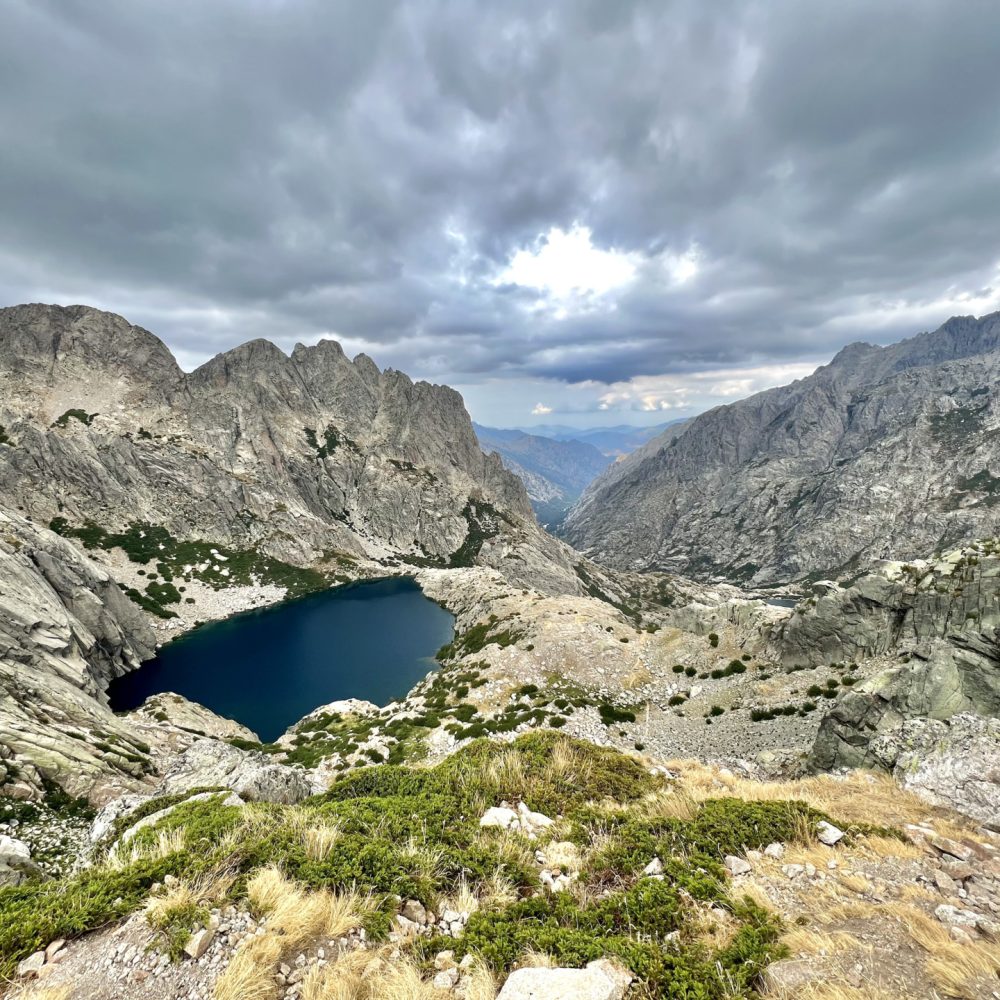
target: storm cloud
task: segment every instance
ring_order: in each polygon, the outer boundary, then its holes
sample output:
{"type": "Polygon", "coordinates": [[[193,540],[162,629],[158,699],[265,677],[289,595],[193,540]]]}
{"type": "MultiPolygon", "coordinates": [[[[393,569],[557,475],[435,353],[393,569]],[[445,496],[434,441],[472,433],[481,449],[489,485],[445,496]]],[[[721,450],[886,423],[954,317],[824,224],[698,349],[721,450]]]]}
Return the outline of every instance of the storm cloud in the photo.
{"type": "Polygon", "coordinates": [[[638,414],[677,416],[805,373],[852,339],[886,342],[964,314],[1000,309],[1000,6],[991,2],[767,0],[763,2],[624,0],[476,3],[465,0],[101,0],[8,0],[0,17],[0,301],[86,302],[115,310],[159,333],[188,367],[251,337],[264,336],[286,348],[327,335],[411,374],[458,385],[481,420],[518,425],[536,419],[621,422],[638,414]]]}

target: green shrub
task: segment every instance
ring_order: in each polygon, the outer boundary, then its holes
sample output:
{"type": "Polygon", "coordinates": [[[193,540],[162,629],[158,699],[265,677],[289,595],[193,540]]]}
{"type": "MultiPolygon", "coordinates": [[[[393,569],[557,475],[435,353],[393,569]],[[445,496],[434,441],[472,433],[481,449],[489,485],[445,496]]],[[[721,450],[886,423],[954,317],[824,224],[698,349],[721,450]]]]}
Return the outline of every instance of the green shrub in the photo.
{"type": "Polygon", "coordinates": [[[98,414],[97,413],[89,414],[84,410],[75,408],[66,411],[58,418],[53,422],[52,427],[66,428],[70,419],[76,420],[86,426],[90,426],[98,414]]]}
{"type": "Polygon", "coordinates": [[[708,636],[708,640],[712,648],[717,648],[719,643],[719,637],[717,633],[711,632],[708,636]]]}
{"type": "Polygon", "coordinates": [[[629,709],[618,707],[609,703],[602,703],[598,707],[601,720],[605,726],[610,726],[617,723],[630,723],[635,722],[636,717],[634,712],[629,709]]]}

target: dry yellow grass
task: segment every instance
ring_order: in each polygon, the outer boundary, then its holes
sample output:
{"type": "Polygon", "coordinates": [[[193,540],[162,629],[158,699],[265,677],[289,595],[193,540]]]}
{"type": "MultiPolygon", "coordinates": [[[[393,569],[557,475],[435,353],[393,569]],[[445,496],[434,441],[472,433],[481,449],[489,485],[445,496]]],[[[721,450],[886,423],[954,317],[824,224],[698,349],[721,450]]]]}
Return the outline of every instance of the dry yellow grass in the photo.
{"type": "Polygon", "coordinates": [[[444,874],[445,854],[442,848],[430,844],[424,839],[418,839],[411,835],[405,845],[401,848],[400,855],[409,862],[411,874],[416,878],[424,877],[431,881],[440,881],[444,874]]]}
{"type": "Polygon", "coordinates": [[[215,985],[214,992],[215,1000],[272,1000],[278,993],[273,977],[275,968],[282,954],[282,944],[276,936],[266,934],[249,939],[242,943],[215,985]]]}
{"type": "Polygon", "coordinates": [[[911,937],[929,956],[925,966],[928,976],[943,995],[958,1000],[972,1000],[988,994],[986,984],[995,987],[1000,970],[1000,946],[983,940],[964,943],[954,941],[944,925],[913,907],[895,903],[891,910],[903,923],[911,937]]]}
{"type": "Polygon", "coordinates": [[[894,837],[866,836],[858,840],[855,849],[863,855],[881,860],[892,858],[900,860],[915,860],[924,856],[924,851],[914,844],[894,837]]]}
{"type": "Polygon", "coordinates": [[[468,985],[465,996],[465,1000],[495,1000],[499,987],[497,980],[489,967],[482,963],[477,963],[468,974],[468,985]]]}
{"type": "Polygon", "coordinates": [[[692,797],[683,791],[678,791],[671,789],[665,789],[646,798],[638,807],[643,815],[651,819],[665,819],[674,818],[684,821],[693,819],[697,811],[698,806],[692,797]]]}
{"type": "Polygon", "coordinates": [[[772,867],[778,868],[788,864],[812,865],[817,869],[824,872],[828,871],[828,861],[837,860],[839,864],[845,860],[846,856],[836,848],[830,848],[814,840],[810,843],[804,844],[790,844],[786,846],[785,851],[781,858],[771,862],[772,867]]]}
{"type": "Polygon", "coordinates": [[[838,874],[835,879],[839,884],[849,891],[861,895],[869,894],[872,890],[872,886],[867,877],[862,874],[838,874]]]}
{"type": "MultiPolygon", "coordinates": [[[[717,769],[696,760],[681,759],[667,762],[666,766],[679,775],[682,788],[697,801],[722,795],[730,795],[753,801],[800,799],[846,823],[856,822],[885,825],[889,816],[894,824],[925,822],[935,811],[916,796],[901,789],[890,776],[860,770],[852,772],[844,778],[822,775],[787,781],[758,782],[731,774],[721,774],[717,769]]],[[[960,835],[968,835],[957,822],[938,816],[935,825],[938,830],[952,829],[960,835]]]]}
{"type": "Polygon", "coordinates": [[[826,983],[814,985],[798,986],[792,991],[776,991],[766,995],[776,1000],[907,1000],[896,992],[890,993],[873,986],[855,987],[845,983],[826,983]]]}
{"type": "Polygon", "coordinates": [[[852,934],[845,932],[837,932],[829,933],[811,930],[801,927],[796,927],[783,934],[781,941],[794,955],[828,955],[836,952],[850,950],[861,947],[861,942],[852,934]]]}
{"type": "Polygon", "coordinates": [[[740,886],[738,893],[733,894],[734,899],[749,898],[750,901],[769,910],[775,910],[775,904],[767,892],[760,884],[753,882],[748,882],[740,886]]]}
{"type": "Polygon", "coordinates": [[[281,936],[285,950],[293,950],[318,937],[339,937],[360,926],[359,913],[366,904],[354,893],[336,894],[326,890],[307,892],[293,885],[270,913],[268,919],[268,930],[281,936]]]}
{"type": "Polygon", "coordinates": [[[909,883],[899,887],[898,894],[901,900],[908,901],[926,901],[935,900],[939,898],[938,893],[924,885],[917,883],[909,883]]]}
{"type": "Polygon", "coordinates": [[[454,910],[458,912],[473,912],[479,909],[480,899],[462,874],[452,895],[440,897],[437,902],[436,912],[441,913],[447,910],[454,910]]]}
{"type": "Polygon", "coordinates": [[[533,949],[528,949],[521,954],[517,962],[517,967],[526,968],[555,968],[558,964],[554,957],[546,953],[537,951],[533,949]]]}
{"type": "MultiPolygon", "coordinates": [[[[406,957],[391,959],[387,950],[379,952],[362,951],[345,953],[327,966],[312,970],[303,981],[302,1000],[441,1000],[451,995],[450,991],[436,990],[414,962],[406,957]]],[[[469,987],[466,993],[467,1000],[494,1000],[496,993],[496,981],[485,967],[476,967],[469,971],[469,987]]]]}
{"type": "Polygon", "coordinates": [[[215,870],[190,879],[181,878],[155,895],[150,896],[146,905],[146,917],[151,926],[162,928],[169,922],[173,914],[180,912],[191,906],[213,906],[222,902],[226,897],[234,881],[234,875],[228,870],[215,870]]]}
{"type": "Polygon", "coordinates": [[[103,859],[103,867],[113,871],[119,871],[145,860],[158,860],[185,850],[185,831],[182,827],[166,831],[160,831],[156,839],[148,844],[133,839],[126,844],[116,843],[103,859]]]}
{"type": "Polygon", "coordinates": [[[271,865],[258,870],[249,880],[247,884],[247,896],[251,909],[255,916],[259,918],[268,914],[274,910],[284,897],[289,884],[283,872],[275,866],[271,865]]]}
{"type": "Polygon", "coordinates": [[[479,897],[482,905],[499,907],[508,905],[516,901],[518,897],[518,891],[513,881],[506,873],[506,869],[501,866],[497,866],[479,887],[479,897]]]}
{"type": "Polygon", "coordinates": [[[370,904],[370,900],[353,892],[335,894],[327,890],[310,891],[287,877],[274,865],[257,870],[247,883],[247,896],[252,910],[257,917],[267,917],[267,934],[251,939],[240,948],[216,986],[216,1000],[269,1000],[273,990],[273,975],[276,964],[282,956],[300,949],[314,940],[339,937],[360,925],[360,915],[370,904]]]}
{"type": "Polygon", "coordinates": [[[323,861],[328,857],[341,835],[341,829],[339,823],[326,823],[318,825],[308,826],[302,831],[302,839],[306,854],[309,859],[316,861],[323,861]]]}

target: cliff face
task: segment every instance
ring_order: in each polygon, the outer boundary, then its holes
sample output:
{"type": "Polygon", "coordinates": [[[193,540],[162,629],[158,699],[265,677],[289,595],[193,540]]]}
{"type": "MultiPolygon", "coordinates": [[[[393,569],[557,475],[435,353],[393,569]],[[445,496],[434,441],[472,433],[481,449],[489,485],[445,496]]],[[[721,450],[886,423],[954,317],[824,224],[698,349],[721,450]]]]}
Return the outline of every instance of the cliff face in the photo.
{"type": "Polygon", "coordinates": [[[598,478],[567,517],[563,534],[573,545],[612,567],[674,570],[698,577],[768,584],[837,573],[887,553],[903,560],[997,531],[1000,515],[1000,313],[978,319],[953,318],[940,329],[885,348],[854,344],[810,377],[707,412],[679,428],[673,428],[598,478]]]}
{"type": "Polygon", "coordinates": [[[136,746],[128,743],[132,732],[104,704],[100,696],[109,679],[135,667],[154,650],[153,634],[141,613],[106,573],[55,533],[37,527],[15,513],[0,507],[0,741],[7,764],[0,760],[0,793],[29,796],[39,783],[39,772],[62,783],[75,794],[89,794],[115,771],[125,783],[144,776],[136,746]]]}
{"type": "Polygon", "coordinates": [[[460,396],[450,388],[413,381],[397,371],[382,372],[363,354],[351,362],[334,341],[296,348],[290,358],[265,340],[246,343],[185,375],[157,337],[117,316],[87,308],[32,305],[0,310],[0,481],[0,497],[44,524],[59,515],[72,529],[90,520],[110,530],[141,522],[164,526],[179,539],[202,538],[309,567],[332,555],[437,565],[478,563],[497,566],[519,584],[575,592],[578,586],[568,551],[539,531],[522,484],[495,457],[482,454],[460,396]]]}

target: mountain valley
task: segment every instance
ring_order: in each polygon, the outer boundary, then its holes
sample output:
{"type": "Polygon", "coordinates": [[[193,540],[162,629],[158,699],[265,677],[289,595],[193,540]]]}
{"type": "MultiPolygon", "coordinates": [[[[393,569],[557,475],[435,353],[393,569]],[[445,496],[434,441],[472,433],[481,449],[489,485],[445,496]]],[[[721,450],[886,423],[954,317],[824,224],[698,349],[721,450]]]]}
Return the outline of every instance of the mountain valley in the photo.
{"type": "Polygon", "coordinates": [[[1000,319],[961,320],[889,348],[850,347],[810,378],[674,425],[616,462],[592,446],[473,426],[459,394],[347,356],[332,340],[285,354],[264,340],[242,345],[185,374],[155,335],[93,308],[31,305],[0,310],[0,824],[0,969],[60,988],[100,969],[101,996],[116,997],[110,975],[208,998],[310,996],[297,984],[326,976],[323,949],[370,959],[364,928],[387,975],[416,975],[405,996],[495,997],[498,974],[513,982],[521,950],[545,944],[499,922],[522,910],[548,922],[560,964],[606,958],[650,995],[673,987],[660,950],[617,937],[566,937],[619,905],[655,914],[693,906],[690,921],[723,920],[722,937],[678,923],[675,957],[705,996],[807,996],[822,975],[849,976],[824,933],[884,992],[909,997],[936,957],[969,959],[956,996],[987,1000],[1000,900],[1000,777],[995,767],[1000,691],[1000,553],[993,505],[1000,319]],[[108,707],[107,686],[198,625],[354,581],[406,576],[455,617],[454,635],[413,689],[385,705],[342,697],[316,707],[272,741],[168,690],[121,714],[108,707]],[[889,901],[906,925],[944,929],[938,951],[879,962],[864,946],[889,901]],[[260,878],[301,909],[309,898],[329,908],[358,881],[379,900],[348,899],[341,924],[316,923],[300,940],[259,899],[260,878]],[[564,526],[583,554],[541,528],[531,505],[585,489],[564,526]],[[864,802],[870,791],[906,819],[887,827],[864,802]],[[104,962],[108,933],[135,957],[126,968],[104,962]],[[813,899],[829,891],[840,915],[824,926],[813,899]],[[434,832],[435,810],[453,817],[454,833],[434,832]],[[801,920],[814,938],[795,938],[787,923],[801,920]],[[509,952],[478,944],[512,935],[509,952]],[[751,892],[751,902],[730,902],[731,887],[751,892]],[[171,886],[195,894],[181,907],[171,886]]]}

